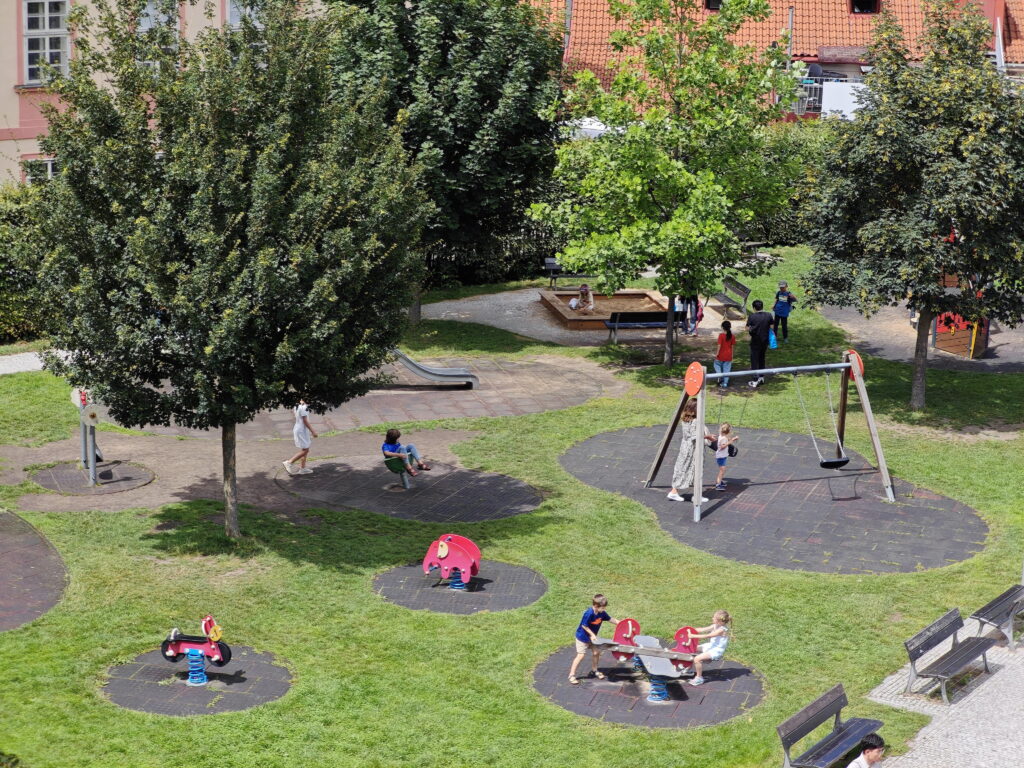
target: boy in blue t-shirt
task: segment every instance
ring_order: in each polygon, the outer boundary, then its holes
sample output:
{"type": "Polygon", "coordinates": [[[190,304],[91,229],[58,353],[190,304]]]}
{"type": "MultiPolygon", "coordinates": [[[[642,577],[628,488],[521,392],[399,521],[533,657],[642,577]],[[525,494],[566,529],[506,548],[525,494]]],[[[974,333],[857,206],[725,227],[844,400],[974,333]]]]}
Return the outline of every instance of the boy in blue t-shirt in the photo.
{"type": "Polygon", "coordinates": [[[599,671],[598,666],[601,650],[593,645],[601,626],[603,622],[608,622],[614,626],[618,623],[605,610],[608,602],[604,595],[598,594],[593,597],[592,606],[585,611],[575,633],[575,639],[576,655],[571,666],[568,679],[571,684],[576,685],[581,683],[576,676],[577,668],[589,649],[592,653],[592,675],[599,679],[605,679],[605,675],[599,671]]]}

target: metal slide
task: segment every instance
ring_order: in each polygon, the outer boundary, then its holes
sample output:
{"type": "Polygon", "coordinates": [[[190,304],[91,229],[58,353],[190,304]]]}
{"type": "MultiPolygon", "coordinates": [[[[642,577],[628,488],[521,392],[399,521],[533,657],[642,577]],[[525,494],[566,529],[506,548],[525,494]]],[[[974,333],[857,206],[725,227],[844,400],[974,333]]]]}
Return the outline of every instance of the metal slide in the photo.
{"type": "Polygon", "coordinates": [[[461,384],[470,389],[479,387],[479,380],[477,376],[465,368],[440,368],[427,366],[417,362],[406,355],[396,348],[393,352],[397,361],[404,365],[409,371],[422,378],[435,383],[446,384],[461,384]]]}

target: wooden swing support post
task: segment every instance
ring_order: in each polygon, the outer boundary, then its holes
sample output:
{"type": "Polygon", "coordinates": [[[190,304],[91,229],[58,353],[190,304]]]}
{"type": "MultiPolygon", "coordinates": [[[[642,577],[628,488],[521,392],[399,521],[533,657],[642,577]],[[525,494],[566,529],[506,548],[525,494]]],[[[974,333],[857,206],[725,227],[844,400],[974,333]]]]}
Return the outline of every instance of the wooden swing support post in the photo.
{"type": "Polygon", "coordinates": [[[645,481],[645,487],[650,488],[662,465],[685,406],[691,396],[697,397],[697,447],[694,458],[694,481],[693,494],[694,522],[699,522],[701,515],[701,498],[704,457],[703,447],[706,416],[706,389],[709,382],[724,378],[745,378],[787,373],[795,374],[821,371],[842,370],[841,388],[836,428],[838,440],[836,451],[836,456],[842,458],[848,408],[848,386],[852,378],[861,402],[878,468],[888,501],[895,502],[892,480],[887,467],[863,377],[862,362],[858,354],[852,350],[846,350],[841,363],[741,371],[732,371],[728,374],[706,373],[704,366],[699,366],[701,374],[699,391],[692,395],[685,389],[672,419],[665,430],[658,452],[645,481]]]}

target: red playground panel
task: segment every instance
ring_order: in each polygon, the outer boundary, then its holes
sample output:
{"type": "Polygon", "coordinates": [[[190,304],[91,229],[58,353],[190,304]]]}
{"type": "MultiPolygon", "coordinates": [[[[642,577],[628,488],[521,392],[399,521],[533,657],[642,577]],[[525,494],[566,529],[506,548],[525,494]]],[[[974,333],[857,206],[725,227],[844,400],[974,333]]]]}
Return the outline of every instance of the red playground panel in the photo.
{"type": "Polygon", "coordinates": [[[479,547],[469,539],[455,534],[444,534],[437,540],[432,542],[423,560],[423,570],[426,575],[436,568],[440,569],[442,578],[446,579],[450,578],[452,571],[457,569],[461,575],[463,581],[468,582],[471,577],[478,574],[481,555],[479,547]]]}
{"type": "MultiPolygon", "coordinates": [[[[634,638],[640,634],[640,624],[634,619],[630,618],[626,618],[619,621],[615,629],[613,637],[613,641],[619,645],[632,646],[636,645],[634,638]]],[[[613,656],[619,661],[623,661],[631,659],[634,654],[618,651],[613,651],[613,656]]]]}
{"type": "Polygon", "coordinates": [[[225,643],[221,641],[222,630],[211,615],[207,615],[202,621],[201,626],[202,635],[194,636],[182,634],[177,628],[173,628],[161,645],[161,650],[165,659],[175,664],[185,657],[187,650],[196,649],[201,651],[209,662],[220,668],[230,662],[232,656],[230,647],[225,643]]]}
{"type": "MultiPolygon", "coordinates": [[[[696,639],[691,639],[691,635],[697,634],[697,630],[690,626],[685,626],[676,631],[674,638],[676,644],[670,649],[677,652],[692,654],[696,654],[698,643],[696,639]]],[[[692,666],[692,662],[683,660],[673,659],[672,662],[679,670],[687,669],[692,666]]]]}

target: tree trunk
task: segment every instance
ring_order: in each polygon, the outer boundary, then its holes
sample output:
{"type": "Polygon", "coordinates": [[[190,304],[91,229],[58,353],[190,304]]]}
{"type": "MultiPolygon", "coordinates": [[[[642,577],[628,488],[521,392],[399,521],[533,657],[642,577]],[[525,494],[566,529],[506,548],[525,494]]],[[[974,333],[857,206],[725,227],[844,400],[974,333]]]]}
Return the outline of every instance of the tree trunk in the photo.
{"type": "Polygon", "coordinates": [[[223,487],[225,502],[225,534],[232,539],[241,539],[238,517],[237,484],[236,469],[236,424],[222,426],[223,487]]]}
{"type": "Polygon", "coordinates": [[[674,362],[674,341],[675,297],[669,297],[666,319],[666,329],[664,353],[664,365],[670,368],[674,362]]]}
{"type": "Polygon", "coordinates": [[[422,315],[421,308],[421,292],[417,289],[414,295],[413,301],[409,308],[409,319],[410,325],[415,326],[421,322],[422,315]]]}
{"type": "Polygon", "coordinates": [[[926,391],[926,379],[928,347],[933,315],[930,309],[920,309],[918,315],[917,335],[915,348],[910,406],[911,410],[918,411],[925,409],[926,391]]]}

